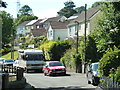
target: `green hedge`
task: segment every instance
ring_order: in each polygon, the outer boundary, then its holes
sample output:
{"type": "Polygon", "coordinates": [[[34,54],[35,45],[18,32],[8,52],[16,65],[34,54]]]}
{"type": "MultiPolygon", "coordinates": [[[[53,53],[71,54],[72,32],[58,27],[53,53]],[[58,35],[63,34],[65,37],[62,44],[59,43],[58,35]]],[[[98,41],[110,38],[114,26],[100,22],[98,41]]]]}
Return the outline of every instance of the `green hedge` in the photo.
{"type": "Polygon", "coordinates": [[[111,72],[110,72],[113,67],[115,70],[119,67],[120,67],[120,50],[118,48],[114,47],[115,48],[110,48],[110,49],[106,51],[106,55],[105,53],[102,58],[100,60],[100,64],[99,68],[101,75],[109,76],[110,73],[111,75],[111,72]]]}
{"type": "Polygon", "coordinates": [[[71,43],[68,41],[48,41],[46,42],[40,46],[40,49],[42,49],[44,53],[46,61],[47,60],[60,60],[60,59],[64,54],[64,53],[67,49],[71,48],[71,43]]]}

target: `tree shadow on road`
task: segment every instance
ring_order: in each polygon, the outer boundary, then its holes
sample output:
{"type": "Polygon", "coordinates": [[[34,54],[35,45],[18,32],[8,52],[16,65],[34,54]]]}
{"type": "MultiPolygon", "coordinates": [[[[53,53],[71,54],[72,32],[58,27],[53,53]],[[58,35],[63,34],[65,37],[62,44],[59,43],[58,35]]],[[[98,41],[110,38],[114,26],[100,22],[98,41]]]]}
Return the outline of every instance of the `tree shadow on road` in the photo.
{"type": "Polygon", "coordinates": [[[95,90],[95,88],[84,88],[77,86],[70,86],[68,87],[55,87],[43,88],[35,88],[35,90],[95,90]]]}

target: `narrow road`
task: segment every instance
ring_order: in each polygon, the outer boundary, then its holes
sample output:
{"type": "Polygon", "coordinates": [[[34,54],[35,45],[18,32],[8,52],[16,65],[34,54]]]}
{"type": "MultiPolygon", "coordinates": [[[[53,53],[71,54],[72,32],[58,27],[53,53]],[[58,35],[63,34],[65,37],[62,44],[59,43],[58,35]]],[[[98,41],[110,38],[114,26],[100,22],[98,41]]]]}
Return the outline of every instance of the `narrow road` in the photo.
{"type": "Polygon", "coordinates": [[[94,86],[90,84],[87,84],[87,80],[85,74],[76,73],[72,73],[68,72],[66,76],[44,76],[44,74],[42,73],[25,73],[25,75],[24,75],[27,80],[27,82],[36,88],[38,88],[42,90],[43,89],[53,89],[51,90],[56,89],[62,89],[60,90],[67,89],[72,89],[70,90],[74,89],[89,88],[87,89],[92,88],[97,88],[97,86],[94,86]]]}

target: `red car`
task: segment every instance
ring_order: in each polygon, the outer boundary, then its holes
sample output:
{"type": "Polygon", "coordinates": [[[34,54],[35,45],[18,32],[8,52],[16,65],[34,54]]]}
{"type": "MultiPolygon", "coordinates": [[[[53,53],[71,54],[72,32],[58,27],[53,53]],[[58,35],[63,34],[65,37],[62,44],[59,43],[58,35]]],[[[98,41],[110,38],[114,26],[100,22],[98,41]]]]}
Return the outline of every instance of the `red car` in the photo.
{"type": "Polygon", "coordinates": [[[46,62],[45,66],[43,67],[43,71],[45,76],[48,75],[53,75],[60,74],[65,75],[66,74],[66,70],[65,66],[61,65],[63,64],[58,61],[48,61],[50,62],[46,62]]]}

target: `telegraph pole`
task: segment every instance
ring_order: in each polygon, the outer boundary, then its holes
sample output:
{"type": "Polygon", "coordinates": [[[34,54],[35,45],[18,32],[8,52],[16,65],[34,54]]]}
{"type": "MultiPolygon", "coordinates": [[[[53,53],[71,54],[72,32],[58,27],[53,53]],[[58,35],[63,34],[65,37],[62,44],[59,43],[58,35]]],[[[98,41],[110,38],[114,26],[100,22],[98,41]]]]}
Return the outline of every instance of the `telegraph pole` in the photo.
{"type": "Polygon", "coordinates": [[[17,12],[16,13],[18,14],[20,7],[20,0],[17,0],[17,7],[16,5],[17,9],[17,12]]]}
{"type": "Polygon", "coordinates": [[[86,35],[87,23],[87,4],[85,4],[85,23],[84,36],[84,59],[82,67],[82,73],[85,73],[85,69],[86,57],[86,35]]]}

